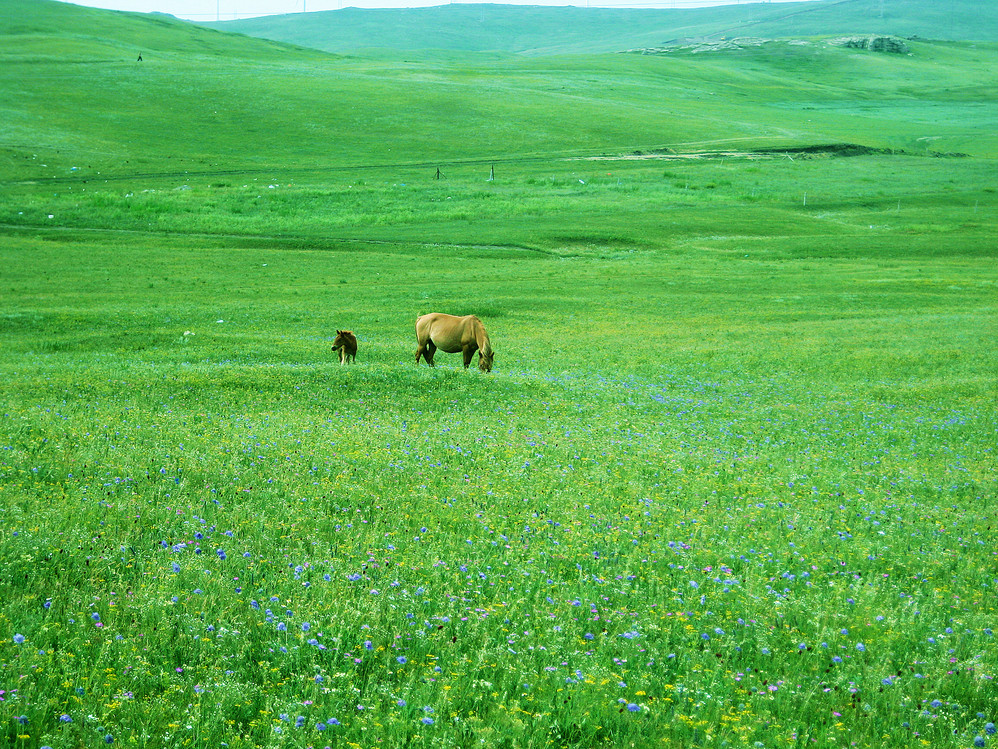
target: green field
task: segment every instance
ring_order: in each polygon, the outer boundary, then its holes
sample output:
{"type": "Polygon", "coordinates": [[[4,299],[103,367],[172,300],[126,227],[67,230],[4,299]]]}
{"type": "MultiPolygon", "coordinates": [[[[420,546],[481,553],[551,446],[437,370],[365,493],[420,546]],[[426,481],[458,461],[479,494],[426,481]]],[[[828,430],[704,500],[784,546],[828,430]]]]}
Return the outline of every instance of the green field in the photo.
{"type": "Polygon", "coordinates": [[[693,55],[444,53],[341,56],[208,30],[169,19],[98,11],[38,0],[0,0],[0,610],[0,744],[16,748],[139,747],[944,747],[997,746],[998,520],[996,516],[998,189],[998,46],[977,42],[914,40],[904,57],[844,48],[819,37],[693,55]],[[414,318],[430,310],[481,316],[497,354],[492,374],[460,368],[460,356],[438,354],[436,369],[415,365],[414,318]],[[329,346],[343,327],[360,339],[356,365],[340,366],[329,346]]]}

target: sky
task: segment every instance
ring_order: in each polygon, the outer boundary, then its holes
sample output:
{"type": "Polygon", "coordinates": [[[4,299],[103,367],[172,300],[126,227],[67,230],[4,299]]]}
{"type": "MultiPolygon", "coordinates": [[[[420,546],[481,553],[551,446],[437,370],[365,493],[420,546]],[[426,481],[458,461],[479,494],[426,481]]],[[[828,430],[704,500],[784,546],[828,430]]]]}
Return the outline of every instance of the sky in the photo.
{"type": "MultiPolygon", "coordinates": [[[[347,7],[370,8],[417,7],[447,4],[441,0],[76,0],[74,4],[106,9],[139,12],[159,12],[194,21],[230,20],[258,16],[331,10],[347,7]]],[[[758,2],[786,2],[794,0],[493,0],[498,3],[509,4],[561,6],[567,5],[624,8],[673,8],[677,9],[758,2]]]]}

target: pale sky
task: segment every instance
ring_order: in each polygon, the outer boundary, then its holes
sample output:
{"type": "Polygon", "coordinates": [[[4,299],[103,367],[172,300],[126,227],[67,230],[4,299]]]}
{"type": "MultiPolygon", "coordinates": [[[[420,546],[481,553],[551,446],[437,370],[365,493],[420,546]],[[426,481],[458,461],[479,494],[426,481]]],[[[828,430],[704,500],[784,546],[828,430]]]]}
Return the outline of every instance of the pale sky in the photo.
{"type": "MultiPolygon", "coordinates": [[[[374,8],[435,6],[445,4],[442,0],[77,0],[74,4],[107,9],[140,12],[162,12],[181,18],[197,21],[229,20],[256,16],[333,10],[345,7],[374,8]]],[[[611,8],[671,8],[678,9],[759,2],[789,2],[795,0],[496,0],[505,4],[562,6],[569,5],[611,8]]]]}

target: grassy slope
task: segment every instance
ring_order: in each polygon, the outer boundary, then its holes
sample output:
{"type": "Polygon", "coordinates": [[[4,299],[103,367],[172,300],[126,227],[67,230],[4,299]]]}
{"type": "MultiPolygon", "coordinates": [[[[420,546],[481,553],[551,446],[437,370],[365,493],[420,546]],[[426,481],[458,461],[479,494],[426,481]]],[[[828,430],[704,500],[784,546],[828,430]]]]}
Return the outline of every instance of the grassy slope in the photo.
{"type": "Polygon", "coordinates": [[[138,17],[98,13],[89,33],[74,9],[37,2],[30,36],[6,33],[0,77],[0,622],[0,743],[12,746],[195,745],[239,748],[330,745],[643,746],[651,736],[664,746],[840,745],[964,749],[994,720],[995,275],[994,49],[964,44],[917,44],[911,58],[785,45],[693,57],[579,56],[508,60],[461,54],[447,63],[346,60],[138,17]],[[433,308],[481,313],[498,352],[494,374],[464,373],[442,354],[438,370],[413,367],[412,317],[433,308]],[[906,155],[592,161],[581,156],[661,144],[681,149],[838,141],[911,148],[906,155]],[[356,329],[362,346],[356,367],[334,365],[328,339],[337,326],[356,329]],[[966,150],[973,158],[926,158],[926,150],[966,150]]]}
{"type": "Polygon", "coordinates": [[[401,63],[336,57],[220,33],[155,17],[105,13],[36,0],[24,4],[6,0],[5,33],[0,163],[9,179],[93,177],[139,173],[209,173],[264,169],[268,180],[297,171],[420,163],[429,164],[623,152],[668,147],[680,150],[716,145],[789,146],[819,142],[853,142],[875,147],[988,154],[995,152],[993,99],[986,94],[995,88],[994,48],[980,45],[915,43],[913,56],[895,57],[835,48],[784,45],[696,57],[574,56],[499,59],[470,55],[458,60],[401,63]],[[136,50],[144,51],[145,62],[135,63],[136,50]]]}
{"type": "Polygon", "coordinates": [[[874,0],[821,0],[796,4],[742,4],[690,10],[615,9],[452,4],[426,8],[391,10],[351,9],[264,17],[205,24],[210,27],[332,51],[346,53],[377,48],[408,51],[445,50],[505,52],[534,54],[610,52],[658,46],[689,37],[750,36],[769,38],[853,34],[889,34],[951,40],[998,41],[998,19],[992,5],[974,0],[955,0],[942,4],[928,0],[889,0],[882,5],[874,0]]]}

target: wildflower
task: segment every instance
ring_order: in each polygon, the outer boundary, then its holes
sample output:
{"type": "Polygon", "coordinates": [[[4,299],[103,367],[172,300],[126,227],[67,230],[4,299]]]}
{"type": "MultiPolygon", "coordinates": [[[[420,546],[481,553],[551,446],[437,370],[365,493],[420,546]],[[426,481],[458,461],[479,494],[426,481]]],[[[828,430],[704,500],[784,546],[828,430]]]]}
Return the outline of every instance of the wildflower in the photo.
{"type": "Polygon", "coordinates": [[[983,747],[987,744],[983,736],[978,735],[974,738],[973,743],[974,747],[983,747]]]}
{"type": "Polygon", "coordinates": [[[400,707],[405,707],[407,703],[404,699],[399,699],[396,704],[400,707]]]}
{"type": "Polygon", "coordinates": [[[937,709],[941,707],[942,707],[943,703],[939,700],[937,699],[933,699],[929,706],[933,708],[933,709],[937,709]]]}
{"type": "Polygon", "coordinates": [[[70,715],[66,714],[62,714],[59,718],[60,722],[69,723],[73,722],[72,721],[72,717],[70,715]]]}
{"type": "Polygon", "coordinates": [[[890,686],[894,684],[892,677],[888,676],[889,677],[883,678],[881,683],[885,686],[890,686]]]}
{"type": "Polygon", "coordinates": [[[856,644],[856,650],[860,652],[865,652],[866,649],[864,643],[860,642],[856,644]]]}
{"type": "Polygon", "coordinates": [[[434,723],[434,719],[430,717],[422,717],[421,722],[425,725],[433,725],[434,723]]]}
{"type": "Polygon", "coordinates": [[[316,724],[316,730],[319,731],[324,731],[327,727],[325,723],[320,722],[316,724]]]}
{"type": "Polygon", "coordinates": [[[998,730],[993,722],[988,722],[984,728],[985,733],[989,735],[994,735],[998,730]]]}
{"type": "Polygon", "coordinates": [[[15,720],[22,725],[26,725],[29,721],[28,717],[26,715],[22,715],[20,716],[16,716],[15,720]]]}
{"type": "Polygon", "coordinates": [[[309,622],[304,622],[301,626],[301,628],[303,632],[307,632],[309,631],[311,627],[309,622]]]}
{"type": "Polygon", "coordinates": [[[220,560],[224,560],[223,561],[227,558],[224,550],[220,548],[221,549],[217,549],[216,553],[220,560]]]}
{"type": "Polygon", "coordinates": [[[627,706],[627,710],[631,712],[635,712],[640,710],[640,706],[635,703],[628,703],[627,706]]]}
{"type": "Polygon", "coordinates": [[[13,637],[13,642],[19,645],[25,643],[25,638],[22,634],[16,633],[13,637]]]}
{"type": "Polygon", "coordinates": [[[329,725],[340,725],[340,721],[336,718],[334,717],[335,718],[330,718],[326,721],[328,726],[329,725]]]}
{"type": "Polygon", "coordinates": [[[366,640],[363,644],[364,648],[367,650],[373,650],[374,647],[372,641],[368,640],[366,640]]]}
{"type": "Polygon", "coordinates": [[[110,734],[106,734],[104,737],[104,742],[107,744],[112,744],[114,741],[114,737],[110,734]]]}
{"type": "Polygon", "coordinates": [[[403,665],[407,663],[407,658],[404,656],[398,656],[396,659],[398,663],[403,665]]]}

